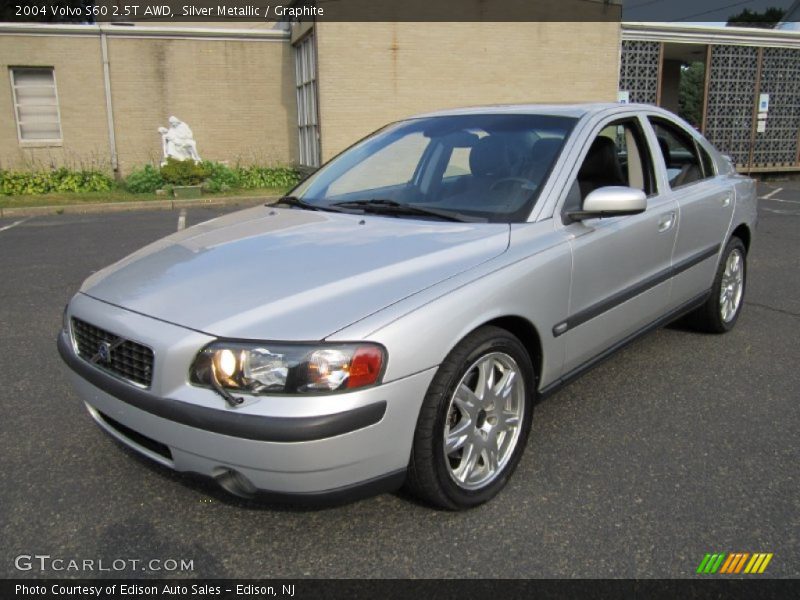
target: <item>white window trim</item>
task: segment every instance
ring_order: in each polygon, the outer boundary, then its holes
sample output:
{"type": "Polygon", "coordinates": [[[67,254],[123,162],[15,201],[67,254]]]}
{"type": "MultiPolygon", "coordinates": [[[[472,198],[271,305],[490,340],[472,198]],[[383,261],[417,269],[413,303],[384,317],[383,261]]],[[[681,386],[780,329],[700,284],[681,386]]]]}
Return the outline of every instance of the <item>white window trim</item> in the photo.
{"type": "Polygon", "coordinates": [[[316,167],[320,165],[321,161],[319,138],[318,107],[318,91],[316,77],[317,60],[314,43],[313,32],[298,42],[293,46],[295,63],[295,85],[296,89],[299,163],[303,166],[316,167]]]}
{"type": "Polygon", "coordinates": [[[60,109],[60,100],[58,94],[58,86],[54,67],[33,67],[15,66],[9,68],[9,72],[15,116],[18,139],[20,146],[34,147],[51,146],[61,146],[63,143],[63,133],[60,109]],[[19,111],[20,105],[17,98],[17,86],[14,74],[15,70],[25,70],[50,70],[53,78],[53,86],[59,136],[58,138],[28,139],[23,139],[21,132],[21,123],[19,111]]]}

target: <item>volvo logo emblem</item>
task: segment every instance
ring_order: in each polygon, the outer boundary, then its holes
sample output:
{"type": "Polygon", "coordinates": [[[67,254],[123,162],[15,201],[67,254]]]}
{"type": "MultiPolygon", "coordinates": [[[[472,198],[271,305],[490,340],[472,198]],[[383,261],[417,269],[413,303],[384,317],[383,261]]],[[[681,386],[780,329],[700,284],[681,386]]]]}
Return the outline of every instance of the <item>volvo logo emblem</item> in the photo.
{"type": "Polygon", "coordinates": [[[105,363],[109,363],[111,358],[111,344],[106,341],[99,343],[97,350],[98,361],[105,363]]]}

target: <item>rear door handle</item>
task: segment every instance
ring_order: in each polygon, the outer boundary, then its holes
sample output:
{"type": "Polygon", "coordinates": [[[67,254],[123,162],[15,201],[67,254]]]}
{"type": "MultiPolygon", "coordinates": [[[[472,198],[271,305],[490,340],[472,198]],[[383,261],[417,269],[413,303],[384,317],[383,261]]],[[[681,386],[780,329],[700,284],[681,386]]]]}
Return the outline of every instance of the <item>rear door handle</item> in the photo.
{"type": "Polygon", "coordinates": [[[676,213],[673,211],[663,215],[659,218],[658,227],[658,232],[664,232],[672,228],[675,222],[676,213]]]}
{"type": "Polygon", "coordinates": [[[732,199],[731,195],[726,195],[722,200],[722,207],[726,207],[730,206],[732,199]]]}

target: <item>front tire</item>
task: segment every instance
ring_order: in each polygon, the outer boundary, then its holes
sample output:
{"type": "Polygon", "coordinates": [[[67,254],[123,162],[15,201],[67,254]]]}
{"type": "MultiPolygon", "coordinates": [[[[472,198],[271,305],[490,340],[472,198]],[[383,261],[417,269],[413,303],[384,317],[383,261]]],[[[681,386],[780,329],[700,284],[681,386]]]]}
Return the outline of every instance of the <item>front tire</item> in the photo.
{"type": "Polygon", "coordinates": [[[725,248],[717,272],[712,288],[711,294],[704,304],[688,316],[694,329],[709,333],[725,333],[733,329],[739,317],[743,303],[746,283],[746,249],[742,241],[737,237],[732,237],[725,248]]]}
{"type": "Polygon", "coordinates": [[[451,510],[471,508],[489,500],[504,487],[517,465],[524,450],[530,429],[536,378],[529,355],[518,339],[507,331],[497,327],[485,326],[470,334],[455,347],[440,366],[425,397],[416,428],[407,481],[407,486],[413,494],[434,505],[451,510]]]}

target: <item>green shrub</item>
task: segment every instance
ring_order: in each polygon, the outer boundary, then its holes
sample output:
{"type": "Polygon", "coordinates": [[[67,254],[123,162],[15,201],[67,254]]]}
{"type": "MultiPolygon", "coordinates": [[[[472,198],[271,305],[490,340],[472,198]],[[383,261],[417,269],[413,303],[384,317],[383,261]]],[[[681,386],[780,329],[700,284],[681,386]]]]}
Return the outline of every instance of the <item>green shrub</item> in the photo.
{"type": "Polygon", "coordinates": [[[210,161],[206,161],[202,163],[206,168],[209,174],[203,186],[204,190],[210,192],[217,192],[226,191],[232,188],[239,187],[239,175],[237,170],[232,169],[221,163],[210,161]]]}
{"type": "Polygon", "coordinates": [[[99,192],[111,190],[114,186],[114,182],[111,177],[102,172],[93,170],[71,170],[64,167],[50,171],[0,171],[0,194],[7,195],[35,195],[53,192],[99,192]]]}
{"type": "Polygon", "coordinates": [[[294,169],[286,167],[241,166],[231,167],[211,160],[195,164],[192,160],[180,161],[169,157],[166,164],[159,169],[149,165],[133,171],[126,179],[125,186],[127,190],[136,193],[153,192],[159,188],[170,189],[175,186],[202,185],[204,191],[212,193],[223,192],[238,188],[286,188],[294,186],[300,179],[300,173],[294,169]]]}
{"type": "Polygon", "coordinates": [[[196,163],[191,160],[176,160],[170,157],[165,165],[161,167],[160,172],[164,182],[177,186],[199,185],[205,181],[210,175],[210,170],[206,163],[196,163]]]}
{"type": "Polygon", "coordinates": [[[164,185],[164,180],[159,169],[149,164],[140,169],[135,169],[129,174],[125,180],[125,188],[132,193],[153,193],[164,185]]]}
{"type": "Polygon", "coordinates": [[[286,167],[274,167],[246,166],[237,168],[239,179],[239,185],[243,188],[286,188],[295,185],[300,179],[300,174],[294,169],[286,167]]]}

